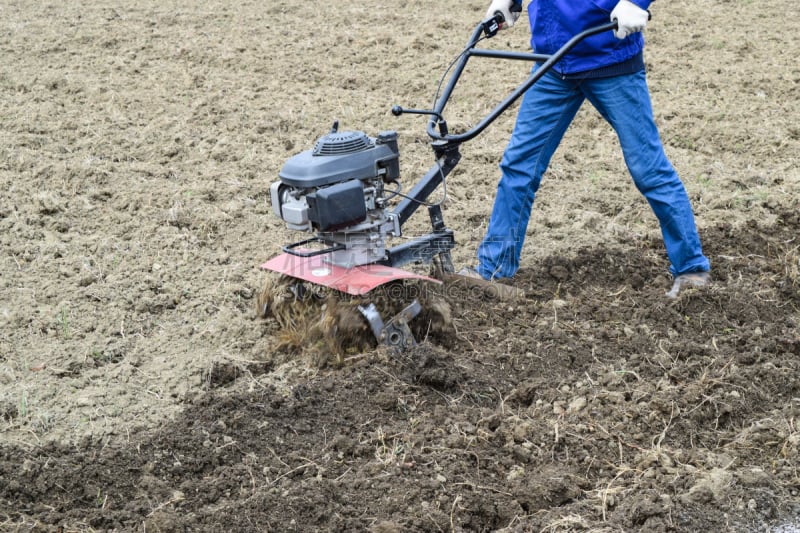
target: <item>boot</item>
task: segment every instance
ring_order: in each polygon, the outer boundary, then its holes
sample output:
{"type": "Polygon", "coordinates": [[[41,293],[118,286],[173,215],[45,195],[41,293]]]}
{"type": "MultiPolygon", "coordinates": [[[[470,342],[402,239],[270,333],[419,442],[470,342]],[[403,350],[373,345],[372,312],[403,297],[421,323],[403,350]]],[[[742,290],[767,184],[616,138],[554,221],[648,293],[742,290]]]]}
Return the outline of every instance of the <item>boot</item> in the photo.
{"type": "Polygon", "coordinates": [[[670,291],[666,293],[666,296],[673,299],[678,297],[679,293],[685,289],[690,288],[701,288],[708,287],[711,283],[710,272],[692,272],[679,275],[674,279],[673,285],[670,291]]]}

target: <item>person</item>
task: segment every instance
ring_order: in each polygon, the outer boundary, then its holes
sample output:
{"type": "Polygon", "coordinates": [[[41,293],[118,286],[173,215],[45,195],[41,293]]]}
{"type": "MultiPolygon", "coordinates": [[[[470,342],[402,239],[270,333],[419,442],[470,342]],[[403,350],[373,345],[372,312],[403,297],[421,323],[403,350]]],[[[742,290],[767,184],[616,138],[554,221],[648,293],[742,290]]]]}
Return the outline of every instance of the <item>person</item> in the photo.
{"type": "MultiPolygon", "coordinates": [[[[500,163],[501,174],[487,231],[477,250],[478,264],[461,272],[466,275],[487,280],[499,280],[512,277],[519,268],[520,255],[535,196],[552,156],[583,102],[587,99],[614,129],[618,137],[626,165],[638,190],[644,195],[659,221],[674,284],[666,296],[675,297],[685,287],[703,287],[710,284],[710,263],[703,253],[690,202],[684,186],[666,155],[654,119],[646,80],[643,55],[644,41],[642,33],[648,21],[650,0],[531,0],[528,11],[532,35],[531,44],[535,53],[552,54],[573,36],[586,29],[616,20],[618,29],[592,36],[580,42],[524,94],[513,131],[500,163]]],[[[512,28],[521,10],[521,0],[492,0],[486,18],[500,12],[505,20],[500,29],[512,28]]]]}

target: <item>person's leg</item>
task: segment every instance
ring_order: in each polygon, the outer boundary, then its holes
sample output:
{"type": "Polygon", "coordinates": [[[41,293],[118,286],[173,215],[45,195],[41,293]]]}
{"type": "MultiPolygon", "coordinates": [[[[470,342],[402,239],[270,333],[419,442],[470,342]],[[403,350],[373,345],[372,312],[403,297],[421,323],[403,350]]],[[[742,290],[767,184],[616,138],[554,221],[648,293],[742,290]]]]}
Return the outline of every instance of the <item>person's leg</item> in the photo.
{"type": "Polygon", "coordinates": [[[502,171],[487,232],[477,251],[479,263],[476,270],[485,280],[511,277],[518,271],[520,254],[536,192],[551,158],[584,99],[573,83],[564,81],[553,75],[547,74],[535,83],[524,95],[518,114],[514,130],[500,165],[502,171]]]}
{"type": "Polygon", "coordinates": [[[592,80],[585,80],[581,85],[583,92],[594,106],[616,131],[621,145],[626,164],[638,189],[646,198],[659,221],[668,257],[671,263],[670,272],[675,276],[692,272],[710,271],[710,263],[703,254],[690,202],[684,186],[664,151],[654,119],[644,71],[635,74],[592,80]]]}

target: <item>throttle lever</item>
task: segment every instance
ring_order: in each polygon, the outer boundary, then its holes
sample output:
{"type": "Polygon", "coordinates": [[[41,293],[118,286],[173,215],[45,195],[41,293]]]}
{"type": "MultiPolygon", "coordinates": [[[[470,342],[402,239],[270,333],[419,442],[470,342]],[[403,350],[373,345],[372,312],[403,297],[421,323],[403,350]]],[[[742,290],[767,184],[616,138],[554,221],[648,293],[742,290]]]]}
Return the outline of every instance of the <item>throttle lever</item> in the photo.
{"type": "Polygon", "coordinates": [[[487,19],[482,22],[483,32],[487,39],[495,36],[498,32],[504,22],[504,18],[500,12],[496,12],[495,15],[487,19]]]}
{"type": "Polygon", "coordinates": [[[437,118],[436,123],[438,126],[442,135],[447,135],[448,133],[447,123],[441,114],[433,110],[404,108],[399,105],[394,105],[391,109],[391,113],[395,116],[399,116],[406,113],[411,114],[429,115],[437,118]]]}

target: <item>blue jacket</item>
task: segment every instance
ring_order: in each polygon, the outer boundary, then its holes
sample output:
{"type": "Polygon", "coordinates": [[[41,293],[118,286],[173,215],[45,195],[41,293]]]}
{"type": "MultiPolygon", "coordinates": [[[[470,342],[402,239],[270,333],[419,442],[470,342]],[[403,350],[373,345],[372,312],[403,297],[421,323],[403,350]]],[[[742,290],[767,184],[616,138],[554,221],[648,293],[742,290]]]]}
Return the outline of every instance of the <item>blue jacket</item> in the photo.
{"type": "MultiPolygon", "coordinates": [[[[528,11],[532,33],[531,45],[535,53],[552,54],[575,35],[586,29],[610,22],[611,12],[619,0],[530,0],[528,11]]],[[[585,39],[579,44],[554,67],[557,71],[564,74],[572,74],[617,64],[632,58],[642,51],[644,44],[642,33],[635,33],[621,40],[616,38],[611,30],[585,39]]],[[[652,0],[630,0],[643,9],[647,9],[652,0]]]]}

